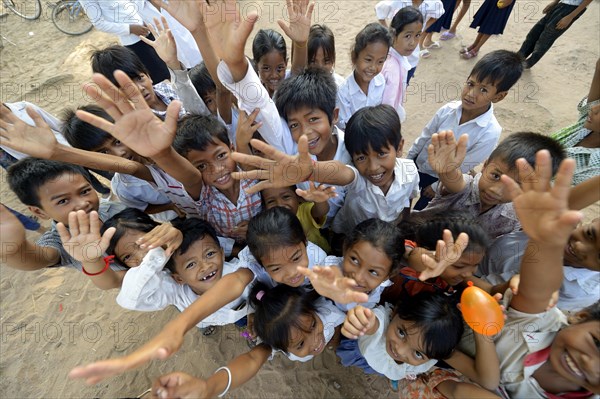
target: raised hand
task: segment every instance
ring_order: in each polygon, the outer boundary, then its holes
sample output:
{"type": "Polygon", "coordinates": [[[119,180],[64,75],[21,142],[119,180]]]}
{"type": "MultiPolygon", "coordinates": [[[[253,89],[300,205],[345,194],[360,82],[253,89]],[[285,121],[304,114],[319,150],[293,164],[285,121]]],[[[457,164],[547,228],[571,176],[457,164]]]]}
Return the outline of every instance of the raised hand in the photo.
{"type": "Polygon", "coordinates": [[[361,336],[363,336],[372,329],[377,321],[375,314],[371,309],[365,308],[359,305],[349,310],[341,330],[343,335],[351,339],[357,339],[361,336]]]}
{"type": "Polygon", "coordinates": [[[239,180],[244,179],[257,179],[262,181],[247,190],[250,195],[268,188],[273,188],[288,187],[307,180],[313,174],[314,168],[313,162],[308,151],[308,143],[307,138],[304,134],[298,141],[298,154],[294,156],[288,155],[276,149],[268,144],[256,139],[251,140],[251,145],[263,153],[267,158],[235,152],[231,155],[236,162],[259,169],[231,173],[232,177],[239,180]]]}
{"type": "Polygon", "coordinates": [[[468,139],[468,135],[464,134],[460,137],[457,143],[452,131],[443,131],[438,133],[433,134],[431,141],[427,149],[428,153],[428,160],[430,165],[435,172],[441,175],[455,170],[460,169],[466,155],[468,139]]]}
{"type": "Polygon", "coordinates": [[[136,241],[140,248],[145,248],[152,249],[157,247],[166,246],[165,254],[168,258],[173,252],[179,248],[183,240],[183,235],[180,230],[174,227],[169,223],[164,223],[158,226],[157,226],[136,241]]]}
{"type": "Polygon", "coordinates": [[[174,372],[159,377],[154,382],[152,388],[152,397],[161,399],[172,398],[202,398],[209,397],[209,391],[207,381],[202,379],[197,378],[183,372],[174,372]]]}
{"type": "Polygon", "coordinates": [[[154,48],[159,57],[164,61],[167,66],[173,70],[177,70],[182,69],[177,57],[177,48],[175,40],[166,20],[164,16],[162,16],[160,21],[156,18],[153,19],[156,29],[153,25],[148,25],[148,28],[156,40],[152,40],[140,35],[140,39],[145,43],[154,48]]]}
{"type": "Polygon", "coordinates": [[[536,155],[536,167],[535,171],[524,159],[517,160],[517,164],[521,186],[507,175],[502,175],[501,180],[506,187],[524,231],[532,240],[545,245],[561,248],[566,244],[572,231],[582,218],[582,213],[568,209],[568,200],[571,187],[571,182],[575,167],[575,161],[571,159],[566,159],[561,162],[553,187],[551,186],[552,172],[551,158],[548,150],[541,150],[536,155]]]}
{"type": "Polygon", "coordinates": [[[318,186],[315,186],[314,182],[309,182],[309,190],[296,189],[296,194],[306,200],[312,202],[316,203],[320,203],[327,202],[331,198],[337,197],[337,193],[335,191],[335,186],[329,186],[322,184],[318,186]]]}
{"type": "Polygon", "coordinates": [[[58,223],[56,227],[61,239],[63,246],[72,257],[82,263],[92,263],[102,258],[116,230],[114,227],[107,229],[102,236],[100,230],[101,223],[97,212],[93,211],[88,214],[82,210],[75,212],[70,212],[68,216],[68,228],[62,223],[58,223]]]}
{"type": "Polygon", "coordinates": [[[262,122],[254,122],[261,109],[257,109],[248,115],[245,111],[241,110],[239,112],[238,122],[236,130],[236,150],[245,154],[251,154],[250,142],[255,132],[262,126],[262,122]]]}
{"type": "Polygon", "coordinates": [[[96,85],[84,85],[85,92],[112,117],[115,123],[109,121],[81,110],[76,113],[80,119],[109,133],[140,155],[151,158],[169,150],[175,136],[178,116],[181,105],[180,101],[173,101],[168,106],[165,121],[161,121],[148,106],[138,88],[124,72],[117,70],[114,75],[121,88],[114,86],[104,75],[94,74],[92,80],[96,85]]]}
{"type": "Polygon", "coordinates": [[[199,29],[205,29],[204,20],[204,15],[208,6],[207,1],[201,0],[171,0],[167,1],[155,0],[150,0],[153,5],[160,9],[161,8],[165,9],[174,18],[193,34],[199,29]]]}
{"type": "Polygon", "coordinates": [[[444,272],[447,267],[457,262],[460,258],[464,250],[468,246],[469,236],[465,233],[460,233],[455,242],[450,230],[445,229],[443,232],[443,240],[438,240],[436,247],[435,255],[434,259],[426,254],[422,254],[422,261],[426,268],[418,277],[422,281],[439,276],[444,272]]]}
{"type": "Polygon", "coordinates": [[[0,243],[2,243],[0,257],[1,261],[6,263],[6,257],[18,254],[23,244],[26,240],[26,231],[24,226],[12,212],[0,202],[0,243]]]}
{"type": "Polygon", "coordinates": [[[31,126],[20,119],[4,106],[0,106],[0,144],[31,156],[44,159],[51,159],[59,145],[53,132],[43,119],[35,110],[28,106],[26,109],[27,114],[33,119],[35,126],[31,126]]]}
{"type": "Polygon", "coordinates": [[[288,24],[283,20],[278,20],[278,25],[291,40],[297,43],[307,43],[311,25],[312,14],[314,9],[314,1],[309,4],[309,0],[286,0],[286,7],[290,22],[288,24]]]}
{"type": "Polygon", "coordinates": [[[356,281],[352,279],[343,276],[342,271],[337,267],[330,267],[314,266],[312,270],[304,267],[297,267],[297,270],[306,277],[308,277],[314,289],[322,296],[332,299],[334,302],[342,304],[354,303],[360,303],[368,301],[368,294],[361,292],[355,290],[357,285],[356,281]]]}

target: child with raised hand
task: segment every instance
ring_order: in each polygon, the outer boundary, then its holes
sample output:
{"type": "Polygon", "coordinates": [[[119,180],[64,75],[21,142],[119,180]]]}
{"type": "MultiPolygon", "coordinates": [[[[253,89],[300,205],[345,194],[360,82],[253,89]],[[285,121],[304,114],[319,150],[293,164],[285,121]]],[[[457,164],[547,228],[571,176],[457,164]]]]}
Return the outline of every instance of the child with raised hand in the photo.
{"type": "Polygon", "coordinates": [[[324,69],[333,75],[336,84],[339,88],[344,82],[344,78],[337,74],[334,70],[336,58],[335,39],[333,32],[329,27],[323,24],[313,24],[310,29],[307,45],[308,66],[317,66],[324,69]]]}
{"type": "Polygon", "coordinates": [[[389,378],[394,386],[401,385],[403,390],[414,389],[413,384],[418,384],[420,390],[429,389],[432,397],[462,398],[467,397],[498,398],[485,389],[496,390],[498,383],[499,368],[493,342],[485,337],[476,334],[477,354],[474,360],[456,349],[463,333],[463,322],[461,314],[454,301],[440,293],[423,292],[400,300],[393,311],[389,306],[380,306],[373,309],[356,306],[348,312],[342,330],[342,334],[358,343],[354,351],[343,354],[342,363],[346,366],[356,366],[371,374],[379,374],[389,378]],[[452,370],[431,370],[438,360],[443,360],[460,373],[452,370]],[[429,372],[436,377],[425,383],[419,378],[419,374],[429,372]],[[481,384],[481,387],[472,383],[469,379],[481,384]]]}
{"type": "Polygon", "coordinates": [[[427,161],[427,148],[431,141],[431,136],[443,130],[452,130],[457,140],[462,134],[468,134],[467,156],[460,168],[464,173],[477,166],[487,158],[498,142],[501,132],[501,128],[494,115],[493,104],[505,98],[509,90],[519,79],[523,71],[522,58],[516,53],[504,50],[497,50],[485,55],[474,67],[467,79],[461,94],[461,100],[448,103],[439,109],[434,117],[425,127],[420,136],[411,147],[406,158],[413,159],[419,169],[421,197],[414,207],[415,211],[423,209],[435,194],[432,184],[438,181],[438,176],[427,161]]]}
{"type": "Polygon", "coordinates": [[[481,172],[474,177],[462,172],[466,151],[467,135],[461,136],[457,144],[453,132],[447,131],[433,134],[431,143],[428,147],[428,155],[430,166],[439,176],[443,189],[439,187],[435,198],[424,210],[412,213],[419,219],[425,219],[434,214],[450,209],[459,209],[465,211],[478,220],[492,239],[511,232],[519,230],[520,226],[507,192],[500,180],[501,176],[505,174],[511,175],[519,182],[518,172],[515,161],[520,158],[526,158],[530,164],[534,164],[536,152],[542,149],[550,150],[553,158],[553,171],[557,170],[559,163],[564,157],[564,151],[561,145],[553,139],[542,134],[523,132],[514,133],[505,139],[495,148],[486,162],[481,172]]]}
{"type": "Polygon", "coordinates": [[[530,239],[521,264],[521,275],[518,295],[505,297],[508,307],[506,324],[500,336],[496,338],[497,351],[501,360],[501,385],[511,397],[543,398],[574,393],[581,397],[592,397],[600,392],[600,352],[598,348],[600,325],[599,303],[578,313],[574,323],[569,325],[564,315],[556,307],[546,311],[548,302],[553,292],[560,288],[563,278],[563,252],[575,227],[582,218],[581,212],[568,209],[568,201],[575,162],[570,159],[562,160],[553,187],[551,183],[553,172],[549,151],[542,150],[536,155],[536,171],[521,158],[518,162],[521,185],[506,175],[502,177],[512,200],[524,230],[530,239]]]}
{"type": "Polygon", "coordinates": [[[406,100],[406,91],[408,83],[408,72],[412,68],[407,57],[411,55],[418,45],[422,33],[423,21],[423,16],[418,9],[411,7],[404,7],[395,14],[390,25],[390,30],[393,40],[392,46],[390,47],[388,59],[386,60],[381,72],[385,79],[385,88],[383,94],[382,103],[390,105],[396,109],[399,115],[401,123],[405,121],[406,117],[406,113],[403,106],[406,100]]]}
{"type": "Polygon", "coordinates": [[[380,73],[388,56],[388,52],[392,42],[392,38],[388,30],[378,23],[369,23],[356,36],[351,52],[351,61],[354,67],[353,71],[346,79],[337,94],[337,104],[339,108],[339,119],[337,125],[340,129],[344,130],[349,119],[355,112],[364,107],[378,105],[382,103],[385,86],[385,78],[380,73]]]}

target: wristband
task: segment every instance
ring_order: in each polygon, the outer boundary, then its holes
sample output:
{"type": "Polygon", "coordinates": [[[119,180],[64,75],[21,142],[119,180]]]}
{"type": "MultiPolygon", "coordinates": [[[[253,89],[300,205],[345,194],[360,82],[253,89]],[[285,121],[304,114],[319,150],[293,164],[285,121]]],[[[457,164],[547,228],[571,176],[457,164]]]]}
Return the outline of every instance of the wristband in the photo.
{"type": "Polygon", "coordinates": [[[100,271],[96,273],[91,273],[87,272],[82,263],[82,270],[85,275],[90,276],[96,276],[101,274],[105,272],[109,267],[112,261],[115,257],[114,255],[110,255],[103,258],[105,264],[104,268],[100,271]]]}
{"type": "Polygon", "coordinates": [[[222,370],[224,370],[227,372],[228,376],[228,381],[227,385],[225,389],[218,397],[221,398],[227,393],[231,386],[232,379],[232,375],[230,370],[228,367],[224,366],[217,369],[214,374],[222,370]]]}

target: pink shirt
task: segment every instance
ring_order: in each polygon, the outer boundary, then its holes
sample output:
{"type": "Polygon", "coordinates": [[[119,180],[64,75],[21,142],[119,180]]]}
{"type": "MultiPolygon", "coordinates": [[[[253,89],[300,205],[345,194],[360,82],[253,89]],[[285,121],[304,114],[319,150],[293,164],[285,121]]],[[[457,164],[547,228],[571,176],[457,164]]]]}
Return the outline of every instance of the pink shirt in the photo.
{"type": "Polygon", "coordinates": [[[406,114],[403,105],[405,102],[408,72],[411,68],[407,58],[398,53],[394,48],[390,47],[389,52],[389,56],[385,63],[381,72],[385,79],[385,86],[383,94],[382,103],[390,105],[398,112],[401,122],[405,122],[406,114]]]}

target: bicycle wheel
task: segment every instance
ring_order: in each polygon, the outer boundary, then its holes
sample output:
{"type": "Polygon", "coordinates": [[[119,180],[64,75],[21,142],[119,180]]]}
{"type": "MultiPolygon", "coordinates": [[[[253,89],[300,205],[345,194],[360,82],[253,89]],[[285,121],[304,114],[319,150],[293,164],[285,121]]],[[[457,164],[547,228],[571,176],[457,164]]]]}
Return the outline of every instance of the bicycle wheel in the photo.
{"type": "Polygon", "coordinates": [[[83,9],[83,8],[79,2],[75,0],[64,0],[57,3],[52,13],[52,21],[57,28],[64,33],[71,35],[80,35],[89,32],[93,26],[83,9]]]}
{"type": "Polygon", "coordinates": [[[32,20],[38,19],[41,14],[41,8],[42,8],[40,0],[3,0],[4,5],[10,10],[17,15],[25,19],[32,20]]]}

